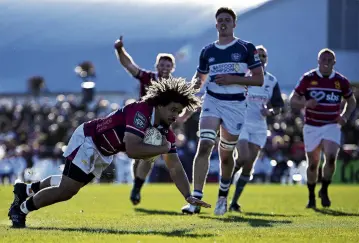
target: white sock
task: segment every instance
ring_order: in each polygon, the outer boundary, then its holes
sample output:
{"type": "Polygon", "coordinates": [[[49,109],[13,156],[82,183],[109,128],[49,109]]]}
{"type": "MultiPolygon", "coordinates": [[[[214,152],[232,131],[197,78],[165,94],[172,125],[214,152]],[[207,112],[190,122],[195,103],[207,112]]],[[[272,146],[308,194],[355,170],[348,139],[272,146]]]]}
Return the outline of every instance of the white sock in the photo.
{"type": "Polygon", "coordinates": [[[192,196],[196,197],[197,198],[202,199],[203,195],[203,192],[196,190],[194,190],[192,194],[192,196]]]}
{"type": "Polygon", "coordinates": [[[25,201],[21,204],[20,209],[24,214],[28,214],[30,212],[27,208],[26,205],[26,201],[25,201]]]}
{"type": "Polygon", "coordinates": [[[31,184],[27,184],[26,192],[29,197],[34,195],[35,194],[33,190],[31,188],[31,184]]]}

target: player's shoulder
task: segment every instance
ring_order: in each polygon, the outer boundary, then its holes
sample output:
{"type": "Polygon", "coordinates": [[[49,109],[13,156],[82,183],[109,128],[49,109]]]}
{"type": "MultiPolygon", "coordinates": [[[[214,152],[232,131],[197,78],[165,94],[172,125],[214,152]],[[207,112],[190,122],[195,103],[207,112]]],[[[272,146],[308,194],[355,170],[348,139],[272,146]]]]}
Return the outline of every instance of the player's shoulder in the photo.
{"type": "Polygon", "coordinates": [[[253,45],[253,43],[249,41],[238,38],[237,39],[236,43],[237,43],[248,46],[249,45],[253,45]]]}
{"type": "Polygon", "coordinates": [[[249,41],[237,38],[236,44],[244,46],[247,50],[250,49],[256,49],[253,43],[249,41]]]}
{"type": "Polygon", "coordinates": [[[143,101],[138,101],[134,102],[125,106],[124,109],[125,112],[130,112],[134,113],[138,112],[146,116],[146,117],[152,114],[152,108],[147,102],[143,101]]]}
{"type": "Polygon", "coordinates": [[[348,78],[339,72],[335,71],[335,77],[334,75],[335,78],[340,80],[341,81],[345,81],[349,82],[348,78]]]}
{"type": "Polygon", "coordinates": [[[272,74],[271,73],[266,71],[265,75],[269,81],[274,82],[272,83],[276,83],[277,82],[277,78],[272,74]]]}
{"type": "Polygon", "coordinates": [[[215,49],[215,42],[211,42],[213,43],[210,43],[206,45],[202,48],[202,53],[204,54],[209,51],[215,49]]]}
{"type": "Polygon", "coordinates": [[[303,76],[308,77],[315,77],[317,74],[317,69],[312,69],[310,70],[306,72],[305,72],[303,76]]]}
{"type": "Polygon", "coordinates": [[[316,71],[316,69],[311,69],[313,70],[310,70],[304,73],[301,78],[303,80],[311,80],[318,77],[316,71]]]}
{"type": "Polygon", "coordinates": [[[155,77],[157,73],[153,71],[141,68],[139,69],[138,78],[140,78],[146,76],[155,77]]]}

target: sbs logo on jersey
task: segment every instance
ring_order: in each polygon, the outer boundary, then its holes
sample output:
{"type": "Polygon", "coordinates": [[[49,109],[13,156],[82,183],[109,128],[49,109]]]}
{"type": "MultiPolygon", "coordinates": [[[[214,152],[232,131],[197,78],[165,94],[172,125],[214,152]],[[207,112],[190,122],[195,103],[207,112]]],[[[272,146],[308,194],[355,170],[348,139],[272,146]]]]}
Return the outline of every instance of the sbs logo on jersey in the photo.
{"type": "Polygon", "coordinates": [[[336,102],[340,101],[340,97],[339,95],[335,95],[334,92],[330,92],[332,93],[326,95],[326,100],[332,102],[336,103],[336,102]]]}
{"type": "Polygon", "coordinates": [[[322,91],[316,91],[314,90],[309,93],[312,98],[319,102],[323,100],[324,100],[330,103],[336,103],[340,101],[340,96],[335,94],[334,92],[333,92],[326,94],[326,92],[322,91]]]}

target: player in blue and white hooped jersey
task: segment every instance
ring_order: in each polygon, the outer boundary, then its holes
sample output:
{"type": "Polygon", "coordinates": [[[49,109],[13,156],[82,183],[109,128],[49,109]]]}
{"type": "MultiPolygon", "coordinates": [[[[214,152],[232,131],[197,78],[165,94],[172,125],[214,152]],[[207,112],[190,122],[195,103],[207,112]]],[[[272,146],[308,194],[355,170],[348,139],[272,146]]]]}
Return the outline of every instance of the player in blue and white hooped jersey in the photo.
{"type": "Polygon", "coordinates": [[[263,67],[265,71],[264,74],[264,84],[260,87],[253,87],[255,86],[248,87],[247,102],[247,109],[245,122],[240,134],[237,147],[239,154],[233,176],[241,167],[242,169],[241,174],[236,184],[236,189],[229,208],[230,211],[235,211],[240,212],[241,210],[238,200],[245,186],[250,179],[252,169],[260,151],[265,145],[267,138],[267,124],[266,120],[267,116],[275,115],[279,114],[284,104],[276,77],[265,70],[267,63],[267,49],[263,46],[256,46],[263,67]],[[271,105],[270,109],[266,106],[271,105]]]}
{"type": "MultiPolygon", "coordinates": [[[[217,132],[220,128],[220,138],[219,153],[221,164],[221,175],[219,192],[217,204],[215,210],[215,215],[223,215],[227,210],[227,197],[234,166],[233,152],[237,143],[238,139],[244,120],[246,107],[245,98],[245,94],[246,86],[262,86],[264,77],[263,71],[255,46],[251,43],[239,39],[234,36],[234,29],[236,26],[236,15],[232,9],[222,7],[217,10],[216,15],[216,26],[219,36],[217,41],[208,45],[202,49],[199,60],[199,65],[194,80],[199,80],[203,83],[208,77],[206,92],[203,98],[204,102],[202,108],[200,118],[200,140],[194,162],[193,177],[193,182],[194,186],[193,197],[202,198],[203,194],[203,190],[209,166],[209,158],[215,143],[217,132]],[[249,69],[251,72],[252,76],[245,76],[249,69]]],[[[190,214],[199,213],[200,208],[189,204],[182,208],[182,212],[190,214]]]]}

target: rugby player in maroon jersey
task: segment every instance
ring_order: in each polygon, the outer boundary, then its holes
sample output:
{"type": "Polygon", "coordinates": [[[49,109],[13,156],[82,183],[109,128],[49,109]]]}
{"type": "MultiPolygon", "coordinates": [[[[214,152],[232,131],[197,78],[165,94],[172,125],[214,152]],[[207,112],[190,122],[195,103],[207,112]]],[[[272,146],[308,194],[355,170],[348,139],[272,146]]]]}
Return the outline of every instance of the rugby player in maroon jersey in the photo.
{"type": "MultiPolygon", "coordinates": [[[[152,80],[157,80],[161,78],[169,78],[175,70],[175,59],[172,54],[164,53],[159,53],[157,56],[155,66],[157,72],[149,71],[141,68],[134,62],[132,57],[128,54],[124,47],[123,35],[115,42],[114,48],[117,56],[120,62],[125,69],[135,78],[140,82],[140,92],[139,97],[145,96],[146,89],[152,80]]],[[[147,161],[139,160],[134,160],[133,167],[134,180],[133,187],[130,194],[130,198],[131,202],[135,205],[139,204],[141,200],[141,195],[140,193],[143,185],[148,175],[152,168],[154,163],[148,163],[147,161]]]]}
{"type": "Polygon", "coordinates": [[[291,96],[290,102],[292,107],[298,109],[305,108],[305,124],[303,128],[303,134],[307,160],[308,164],[307,173],[307,184],[309,192],[309,201],[306,208],[316,208],[315,192],[315,188],[318,178],[318,170],[322,152],[324,153],[325,163],[323,167],[322,175],[321,188],[319,192],[319,196],[323,207],[330,207],[331,203],[328,194],[328,187],[331,182],[335,169],[337,156],[340,148],[341,140],[341,128],[348,120],[356,106],[356,101],[352,91],[351,86],[347,78],[333,69],[336,62],[335,53],[331,50],[326,48],[321,50],[318,55],[318,68],[305,73],[301,78],[291,96]],[[343,97],[346,102],[345,109],[341,112],[341,104],[343,97]]]}
{"type": "Polygon", "coordinates": [[[163,154],[166,165],[175,184],[188,203],[199,206],[210,207],[210,205],[191,196],[189,181],[177,154],[175,144],[175,136],[169,127],[177,118],[184,108],[195,110],[200,104],[200,99],[195,96],[198,90],[194,88],[194,84],[189,84],[183,79],[170,78],[159,82],[153,82],[149,87],[145,96],[139,101],[126,106],[113,112],[106,117],[95,119],[80,125],[74,132],[63,155],[65,159],[65,167],[59,183],[52,184],[52,175],[42,181],[30,184],[20,183],[15,184],[14,189],[15,198],[9,210],[9,217],[14,227],[25,227],[26,216],[30,212],[53,204],[71,199],[83,187],[95,178],[100,178],[101,174],[113,162],[113,156],[119,152],[126,152],[129,157],[139,159],[152,157],[163,154]],[[163,138],[162,146],[146,145],[143,141],[146,130],[151,127],[156,127],[162,132],[163,138]]]}

